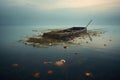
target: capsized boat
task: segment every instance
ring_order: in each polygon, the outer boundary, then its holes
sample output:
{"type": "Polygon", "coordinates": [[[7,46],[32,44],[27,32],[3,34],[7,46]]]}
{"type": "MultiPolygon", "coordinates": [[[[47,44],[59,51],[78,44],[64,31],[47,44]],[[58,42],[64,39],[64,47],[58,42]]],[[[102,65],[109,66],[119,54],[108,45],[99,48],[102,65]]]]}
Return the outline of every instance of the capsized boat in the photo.
{"type": "Polygon", "coordinates": [[[66,41],[74,38],[78,36],[82,33],[87,33],[87,29],[88,25],[93,21],[91,19],[89,23],[88,23],[86,27],[74,27],[62,30],[54,31],[49,32],[45,33],[43,33],[42,37],[47,38],[49,38],[61,40],[66,40],[66,41]]]}

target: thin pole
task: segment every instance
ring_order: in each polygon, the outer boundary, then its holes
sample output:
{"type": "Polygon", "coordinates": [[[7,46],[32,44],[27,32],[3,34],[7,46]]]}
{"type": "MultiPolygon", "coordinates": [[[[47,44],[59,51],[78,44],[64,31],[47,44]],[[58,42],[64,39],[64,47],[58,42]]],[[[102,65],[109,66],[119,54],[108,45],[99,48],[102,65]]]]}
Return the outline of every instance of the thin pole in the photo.
{"type": "Polygon", "coordinates": [[[88,26],[92,21],[91,19],[87,25],[85,26],[88,27],[88,26]]]}

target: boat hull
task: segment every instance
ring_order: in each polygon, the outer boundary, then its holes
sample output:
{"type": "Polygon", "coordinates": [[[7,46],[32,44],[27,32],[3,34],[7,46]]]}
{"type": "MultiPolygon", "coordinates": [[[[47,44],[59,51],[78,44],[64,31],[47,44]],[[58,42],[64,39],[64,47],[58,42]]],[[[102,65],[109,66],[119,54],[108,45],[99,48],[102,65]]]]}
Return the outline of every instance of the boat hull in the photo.
{"type": "Polygon", "coordinates": [[[43,34],[43,37],[48,38],[56,39],[61,40],[69,40],[74,38],[78,36],[80,36],[81,33],[86,33],[87,31],[86,27],[73,27],[71,28],[57,31],[53,31],[49,32],[43,34]]]}

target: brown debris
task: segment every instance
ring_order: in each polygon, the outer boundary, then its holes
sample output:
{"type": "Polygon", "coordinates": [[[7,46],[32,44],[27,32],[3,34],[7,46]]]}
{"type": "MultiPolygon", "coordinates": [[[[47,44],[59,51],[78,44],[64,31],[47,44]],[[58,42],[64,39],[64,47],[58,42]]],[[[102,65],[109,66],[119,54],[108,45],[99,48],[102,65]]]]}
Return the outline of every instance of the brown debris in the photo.
{"type": "MultiPolygon", "coordinates": [[[[61,30],[57,30],[56,32],[56,30],[48,32],[43,33],[41,36],[42,37],[37,37],[31,36],[33,37],[28,37],[28,38],[25,43],[25,44],[30,45],[32,45],[36,47],[45,47],[47,44],[48,48],[49,46],[53,46],[60,43],[67,42],[68,41],[69,42],[70,40],[71,44],[73,42],[74,43],[75,42],[74,39],[78,37],[80,39],[84,39],[85,40],[88,36],[89,38],[92,42],[92,36],[95,37],[100,37],[103,32],[97,31],[88,30],[84,27],[74,27],[70,28],[61,30]],[[82,30],[84,31],[81,31],[82,30]]],[[[65,45],[64,44],[63,48],[66,49],[69,47],[65,45]]],[[[84,42],[88,44],[89,42],[88,41],[84,42]]],[[[109,41],[111,41],[110,39],[109,41]]]]}
{"type": "Polygon", "coordinates": [[[47,73],[49,74],[53,74],[53,71],[52,70],[48,70],[47,73]]]}
{"type": "Polygon", "coordinates": [[[97,33],[95,32],[91,35],[93,36],[97,36],[97,33]]]}
{"type": "Polygon", "coordinates": [[[49,62],[45,61],[44,60],[43,64],[49,64],[49,62]]]}
{"type": "Polygon", "coordinates": [[[85,42],[88,43],[88,41],[85,42]]]}
{"type": "Polygon", "coordinates": [[[12,64],[13,67],[18,67],[18,64],[12,64]]]}
{"type": "Polygon", "coordinates": [[[73,53],[76,55],[78,55],[78,52],[73,53]]]}
{"type": "Polygon", "coordinates": [[[67,62],[63,59],[59,60],[64,63],[67,62]]]}
{"type": "Polygon", "coordinates": [[[89,77],[93,75],[92,74],[91,72],[87,72],[86,71],[85,76],[89,77]]]}
{"type": "Polygon", "coordinates": [[[67,49],[68,47],[69,46],[64,46],[64,49],[67,49]]]}
{"type": "Polygon", "coordinates": [[[60,60],[55,62],[55,65],[59,66],[63,66],[66,61],[63,59],[60,60]]]}
{"type": "Polygon", "coordinates": [[[40,78],[40,74],[41,73],[37,72],[35,73],[34,73],[33,77],[36,78],[40,78]]]}
{"type": "Polygon", "coordinates": [[[76,53],[78,52],[74,53],[76,55],[79,53],[76,53]]]}
{"type": "Polygon", "coordinates": [[[107,46],[105,43],[104,46],[107,46]]]}

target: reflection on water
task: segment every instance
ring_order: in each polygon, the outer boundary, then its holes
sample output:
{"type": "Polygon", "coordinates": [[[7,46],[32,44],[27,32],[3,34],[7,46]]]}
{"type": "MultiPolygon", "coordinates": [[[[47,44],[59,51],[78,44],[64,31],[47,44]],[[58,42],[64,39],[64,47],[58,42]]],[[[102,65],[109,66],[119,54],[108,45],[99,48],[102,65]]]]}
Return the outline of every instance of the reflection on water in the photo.
{"type": "Polygon", "coordinates": [[[38,30],[43,31],[47,29],[53,27],[46,27],[46,29],[42,28],[34,27],[12,27],[9,26],[5,27],[1,27],[0,32],[0,36],[3,36],[0,40],[1,45],[0,46],[0,57],[1,61],[0,62],[0,70],[1,80],[37,80],[35,79],[42,80],[115,80],[119,79],[119,75],[120,69],[119,70],[120,64],[120,56],[119,51],[120,45],[119,40],[120,42],[119,31],[119,26],[97,26],[89,27],[89,30],[96,30],[97,29],[101,31],[105,31],[105,33],[98,36],[92,36],[92,41],[90,41],[89,37],[81,38],[75,38],[73,41],[74,44],[64,43],[58,45],[46,47],[38,47],[40,48],[30,46],[17,42],[19,40],[25,36],[26,38],[26,34],[28,37],[32,35],[40,34],[42,34],[35,31],[34,32],[31,30],[38,30]],[[67,48],[63,47],[67,46],[67,48]],[[61,65],[63,66],[58,66],[61,65]]]}

